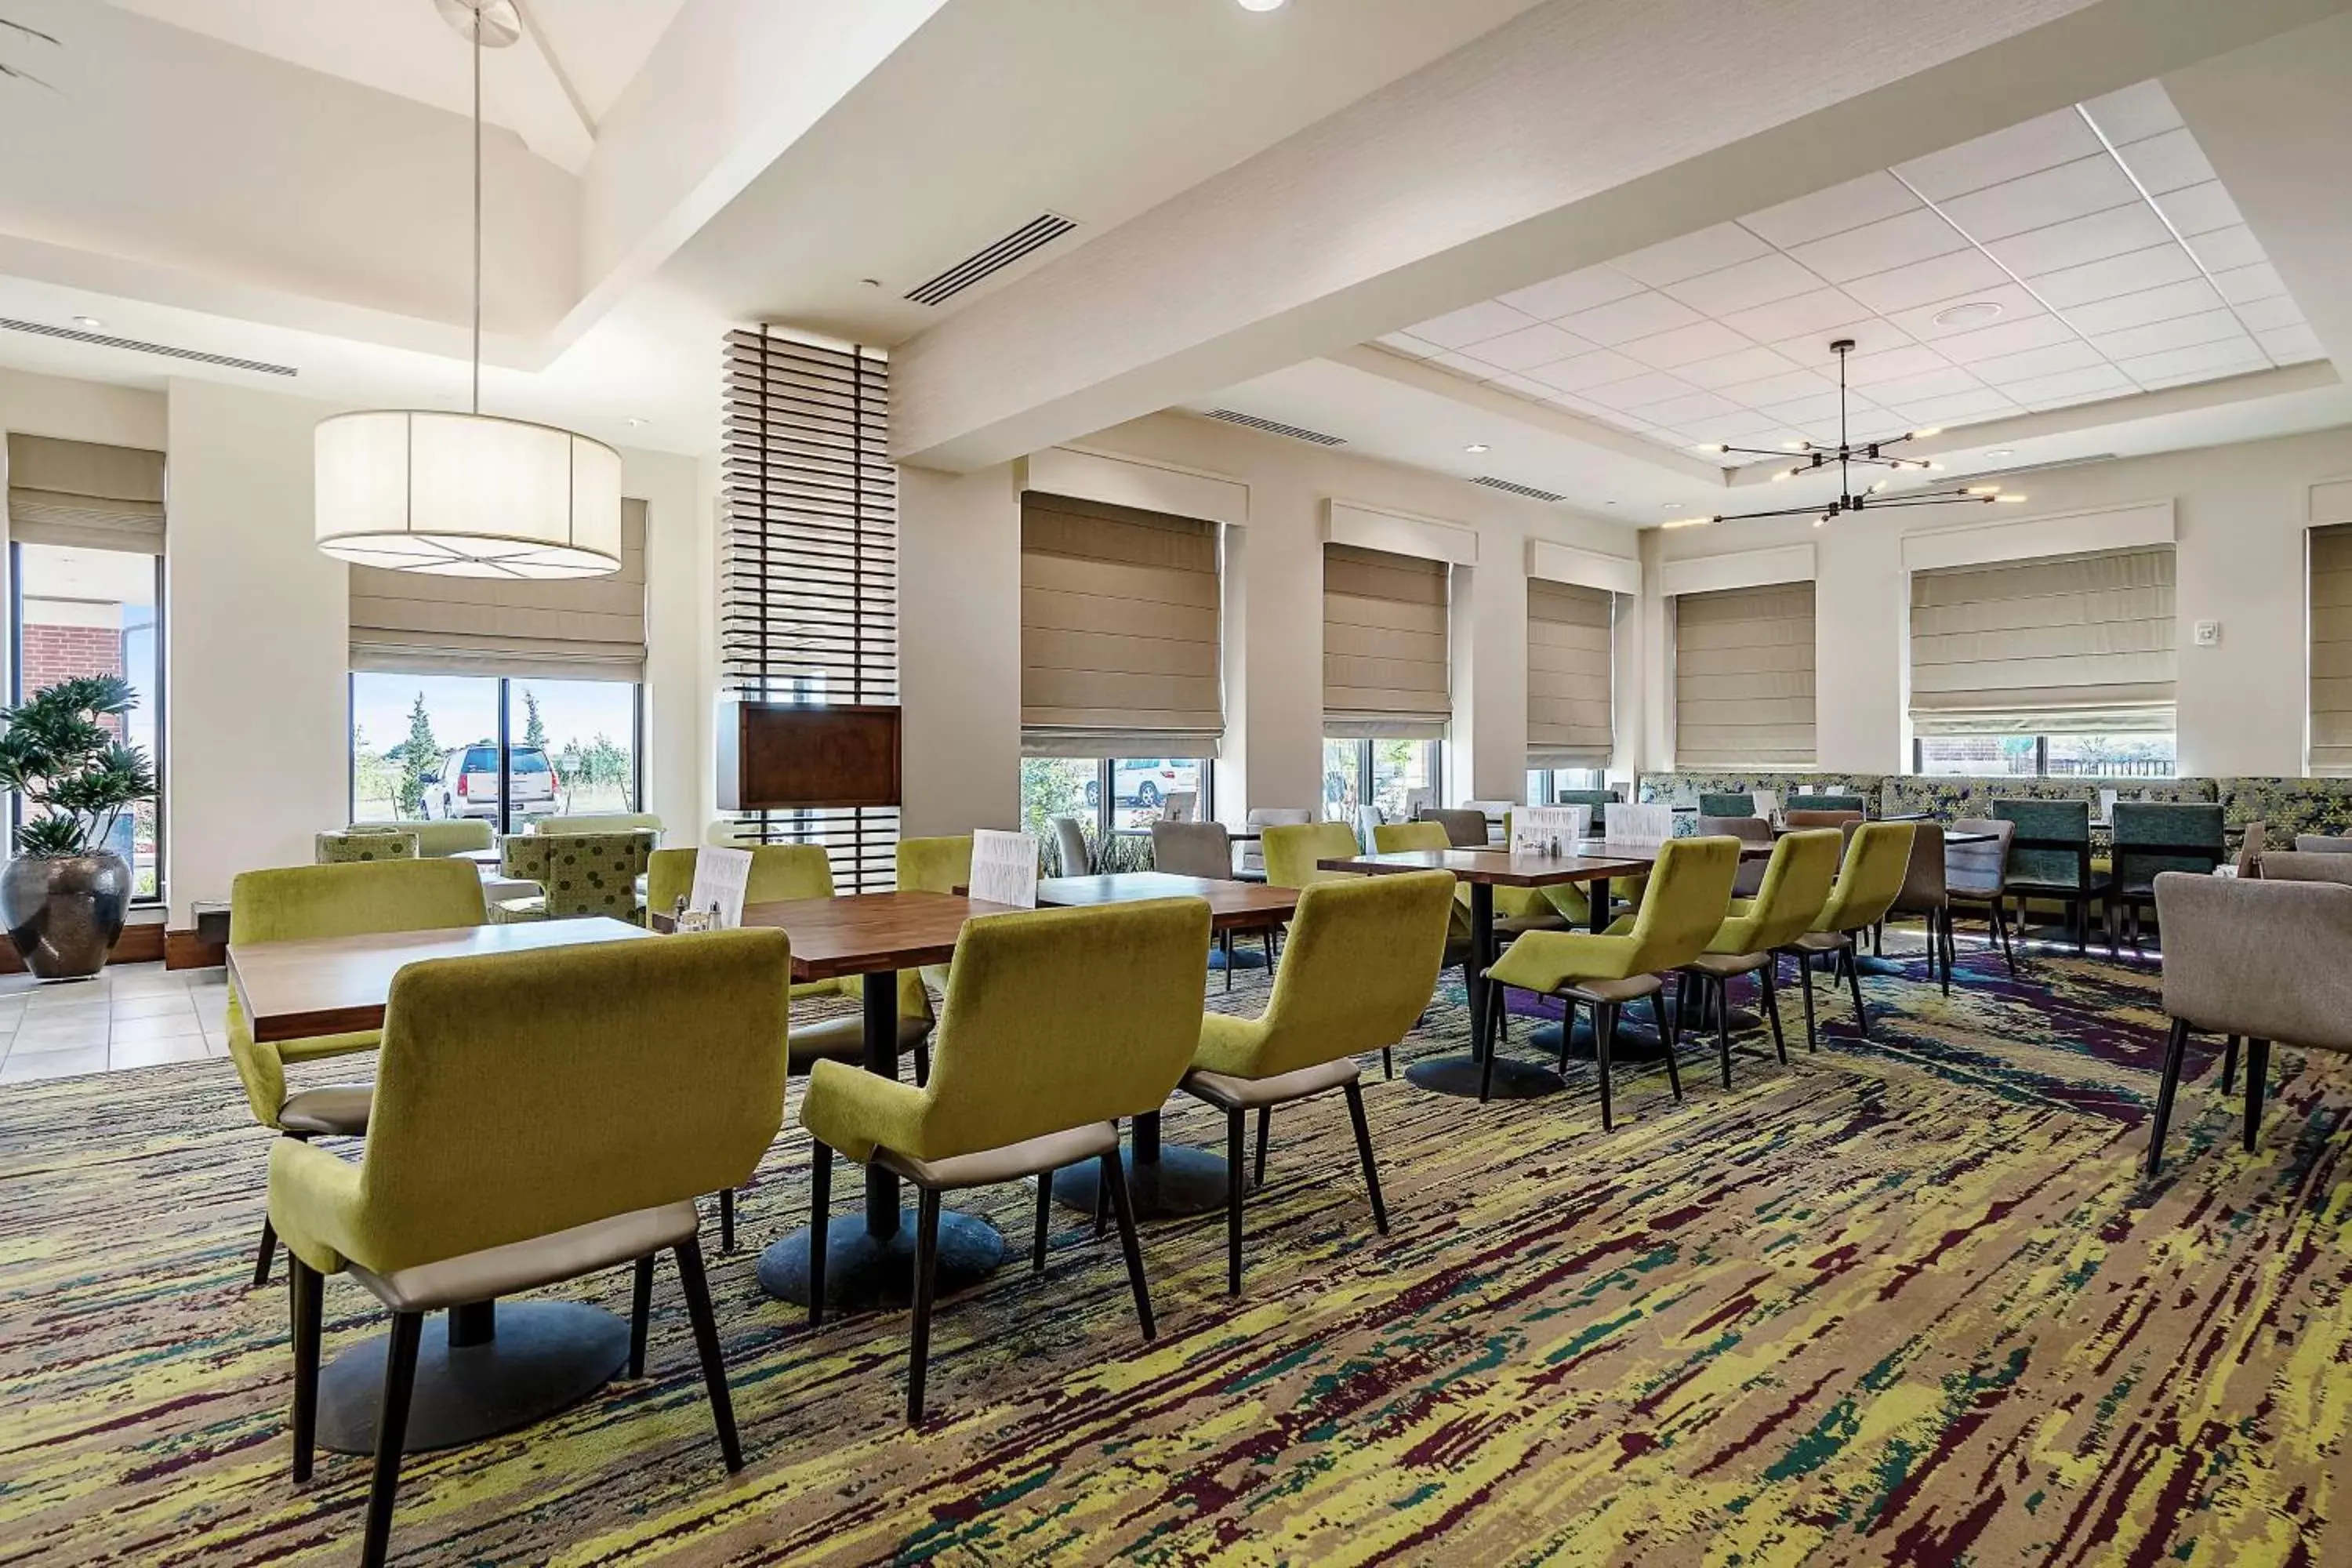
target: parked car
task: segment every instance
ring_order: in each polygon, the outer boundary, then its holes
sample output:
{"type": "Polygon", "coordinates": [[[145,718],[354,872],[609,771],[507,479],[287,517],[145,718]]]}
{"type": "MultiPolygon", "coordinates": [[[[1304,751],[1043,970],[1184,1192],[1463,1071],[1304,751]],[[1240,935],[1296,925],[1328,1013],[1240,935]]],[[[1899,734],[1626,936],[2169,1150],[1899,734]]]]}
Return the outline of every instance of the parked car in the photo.
{"type": "MultiPolygon", "coordinates": [[[[499,810],[496,743],[485,742],[447,752],[434,770],[425,775],[424,815],[429,818],[473,817],[496,820],[499,810]]],[[[554,811],[562,783],[542,747],[526,744],[509,748],[509,802],[518,818],[527,811],[554,811]]]]}
{"type": "MultiPolygon", "coordinates": [[[[1120,759],[1114,763],[1113,784],[1117,805],[1133,805],[1148,809],[1158,806],[1169,793],[1195,787],[1186,781],[1190,764],[1175,759],[1120,759]]],[[[1086,793],[1087,805],[1099,808],[1099,780],[1087,783],[1086,793]]]]}

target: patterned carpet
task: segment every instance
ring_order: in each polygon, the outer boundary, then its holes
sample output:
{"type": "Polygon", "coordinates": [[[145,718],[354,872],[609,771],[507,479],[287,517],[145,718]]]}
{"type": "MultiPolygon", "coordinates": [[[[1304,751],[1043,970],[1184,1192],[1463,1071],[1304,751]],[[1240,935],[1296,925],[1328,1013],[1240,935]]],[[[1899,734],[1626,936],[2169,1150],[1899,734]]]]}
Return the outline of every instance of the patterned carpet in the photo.
{"type": "MultiPolygon", "coordinates": [[[[752,1281],[754,1249],[803,1217],[804,1154],[789,1134],[742,1208],[745,1247],[713,1279],[750,1467],[731,1480],[719,1466],[673,1271],[661,1269],[649,1370],[537,1428],[410,1463],[394,1531],[394,1561],[418,1564],[1209,1563],[2347,1563],[2352,1526],[2335,1522],[2352,1405],[2352,1272],[2341,1132],[2352,1086],[2336,1058],[2282,1052],[2279,1095],[2250,1157],[2210,1081],[2185,1088],[2165,1178],[2144,1187],[2137,1173],[2161,1037],[2152,970],[2041,955],[2017,982],[1971,947],[1951,1000],[1910,978],[1869,980],[1880,1042],[1854,1041],[1845,1004],[1824,999],[1825,1048],[1788,1068],[1744,1057],[1728,1093],[1696,1053],[1677,1107],[1658,1071],[1622,1071],[1617,1131],[1602,1134],[1588,1067],[1561,1097],[1484,1107],[1376,1080],[1368,1096],[1395,1234],[1374,1236],[1337,1101],[1277,1116],[1268,1190],[1250,1205],[1245,1297],[1223,1298],[1221,1218],[1157,1223],[1144,1236],[1162,1338],[1140,1344],[1115,1249],[1068,1226],[1042,1279],[1015,1266],[941,1309],[925,1431],[903,1428],[904,1314],[851,1317],[813,1338],[752,1281]]],[[[0,1089],[0,1564],[347,1563],[356,1558],[365,1463],[328,1455],[307,1489],[287,1479],[285,1296],[246,1289],[266,1149],[223,1062],[0,1089]]],[[[363,1291],[329,1284],[328,1353],[381,1325],[363,1291]]],[[[1461,1011],[1442,1002],[1405,1054],[1459,1048],[1461,1011]]],[[[1023,1237],[1030,1197],[1011,1188],[972,1205],[1023,1237]]],[[[625,1272],[556,1293],[625,1308],[625,1272]]],[[[1189,1110],[1169,1117],[1171,1139],[1213,1142],[1215,1123],[1189,1110]]]]}

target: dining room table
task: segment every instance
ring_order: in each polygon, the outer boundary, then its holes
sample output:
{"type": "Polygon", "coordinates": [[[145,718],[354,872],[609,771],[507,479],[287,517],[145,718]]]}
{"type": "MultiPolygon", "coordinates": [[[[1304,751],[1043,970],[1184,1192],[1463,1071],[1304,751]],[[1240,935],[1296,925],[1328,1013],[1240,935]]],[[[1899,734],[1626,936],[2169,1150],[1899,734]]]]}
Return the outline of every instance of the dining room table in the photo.
{"type": "MultiPolygon", "coordinates": [[[[413,1453],[465,1444],[527,1424],[588,1397],[617,1373],[628,1352],[628,1324],[609,1311],[578,1302],[482,1300],[450,1309],[443,1333],[423,1337],[403,1450],[413,1453]]],[[[275,1042],[382,1029],[394,978],[404,966],[420,962],[572,948],[653,939],[651,931],[618,920],[597,918],[230,944],[226,957],[226,980],[257,1041],[275,1042]]],[[[345,1348],[320,1371],[317,1439],[332,1451],[373,1453],[388,1336],[379,1335],[345,1348]]]]}

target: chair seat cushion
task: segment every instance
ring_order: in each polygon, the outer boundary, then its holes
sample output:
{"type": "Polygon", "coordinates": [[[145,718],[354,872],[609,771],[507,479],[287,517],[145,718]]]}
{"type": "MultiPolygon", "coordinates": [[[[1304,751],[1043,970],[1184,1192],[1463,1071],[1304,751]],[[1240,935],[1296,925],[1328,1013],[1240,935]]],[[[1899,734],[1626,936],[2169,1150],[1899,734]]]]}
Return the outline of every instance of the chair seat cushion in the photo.
{"type": "Polygon", "coordinates": [[[1073,1165],[1087,1159],[1112,1155],[1119,1146],[1116,1122],[1103,1121],[997,1147],[929,1162],[877,1145],[873,1163],[921,1187],[937,1192],[1002,1184],[1073,1165]]]}
{"type": "Polygon", "coordinates": [[[499,900],[489,906],[492,923],[518,923],[548,919],[545,898],[540,897],[499,900]]]}
{"type": "MultiPolygon", "coordinates": [[[[856,1063],[862,1061],[864,1053],[863,1019],[859,1014],[850,1014],[790,1028],[787,1037],[789,1071],[803,1074],[815,1060],[827,1059],[856,1063]]],[[[924,1042],[929,1033],[929,1019],[902,1016],[898,1019],[898,1050],[901,1055],[924,1042]]]]}
{"type": "Polygon", "coordinates": [[[699,1220],[693,1201],[686,1200],[615,1215],[541,1237],[378,1274],[351,1263],[348,1272],[394,1311],[425,1311],[497,1298],[574,1278],[681,1244],[697,1234],[699,1220]]]}
{"type": "Polygon", "coordinates": [[[1286,1103],[1357,1081],[1360,1073],[1353,1058],[1341,1058],[1265,1078],[1246,1078],[1194,1068],[1181,1082],[1179,1087],[1223,1110],[1252,1109],[1286,1103]]]}
{"type": "Polygon", "coordinates": [[[1688,970],[1720,978],[1730,978],[1764,969],[1772,962],[1773,956],[1769,951],[1745,953],[1705,953],[1683,967],[1688,970]]]}
{"type": "Polygon", "coordinates": [[[1852,946],[1852,939],[1848,933],[1813,931],[1801,934],[1790,945],[1799,951],[1809,953],[1841,952],[1852,946]]]}
{"type": "Polygon", "coordinates": [[[362,1136],[366,1132],[372,1104],[372,1089],[365,1086],[331,1086],[300,1091],[289,1097],[280,1108],[277,1122],[285,1131],[314,1135],[362,1136]]]}
{"type": "Polygon", "coordinates": [[[1580,982],[1562,986],[1559,994],[1580,1000],[1610,1005],[1620,1005],[1660,993],[1664,984],[1656,974],[1642,974],[1624,978],[1580,982]]]}

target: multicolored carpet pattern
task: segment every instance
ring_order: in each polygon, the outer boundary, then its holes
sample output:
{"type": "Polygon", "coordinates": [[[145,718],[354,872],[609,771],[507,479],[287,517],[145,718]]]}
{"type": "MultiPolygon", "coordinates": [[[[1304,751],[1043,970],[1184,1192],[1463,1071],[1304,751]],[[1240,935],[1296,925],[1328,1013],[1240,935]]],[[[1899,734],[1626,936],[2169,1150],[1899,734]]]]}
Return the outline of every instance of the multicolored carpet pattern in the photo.
{"type": "MultiPolygon", "coordinates": [[[[1692,1044],[1678,1106],[1657,1068],[1620,1068],[1617,1130],[1602,1133],[1590,1066],[1572,1066],[1564,1095],[1483,1106],[1373,1078],[1367,1096],[1394,1227],[1375,1236],[1338,1100],[1277,1115],[1266,1189],[1249,1203],[1244,1296],[1223,1296],[1222,1215],[1148,1225],[1144,1245],[1162,1332],[1141,1343],[1115,1247],[1067,1219],[1043,1278],[1015,1264],[940,1309],[924,1431],[903,1426],[905,1314],[855,1315],[814,1335],[753,1281],[756,1247],[804,1219],[804,1144],[788,1133],[741,1206],[743,1248],[716,1263],[713,1286],[750,1466],[732,1479],[720,1467],[674,1272],[660,1270],[648,1371],[532,1429],[409,1463],[394,1531],[394,1561],[416,1565],[992,1563],[2311,1564],[2352,1563],[2352,1524],[2336,1520],[2352,1410],[2352,1254],[2342,1135],[2352,1077],[2335,1058],[2280,1052],[2273,1104],[2250,1156],[2199,1052],[2158,1182],[2138,1174],[2162,1033],[2153,968],[2038,952],[2018,980],[1972,947],[1949,1001],[1916,978],[1869,979],[1876,1042],[1856,1040],[1847,1004],[1822,992],[1822,1049],[1807,1055],[1790,985],[1791,1068],[1743,1054],[1729,1092],[1692,1044]]],[[[288,1479],[286,1298],[247,1289],[267,1150],[222,1062],[0,1089],[0,1563],[201,1568],[355,1560],[366,1463],[328,1455],[307,1487],[288,1479]]],[[[328,1354],[381,1329],[372,1298],[342,1280],[328,1286],[328,1354]]],[[[1457,982],[1401,1057],[1458,1050],[1465,1034],[1457,982]]],[[[972,1196],[1019,1247],[1032,1198],[1014,1188],[972,1196]]],[[[626,1309],[625,1270],[553,1293],[626,1309]]],[[[1170,1138],[1214,1145],[1214,1120],[1174,1110],[1170,1138]]],[[[1264,996],[1256,976],[1210,1003],[1249,1008],[1264,996]]]]}

